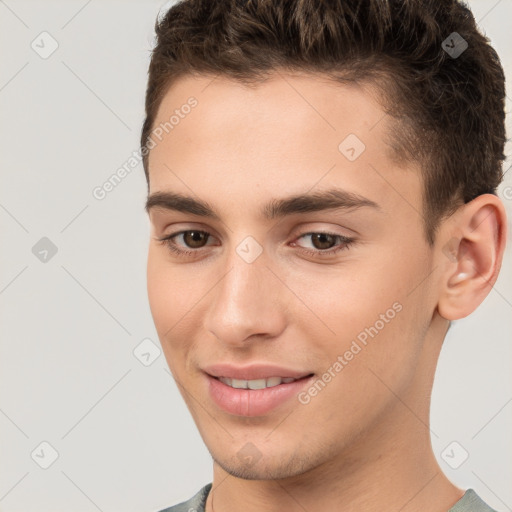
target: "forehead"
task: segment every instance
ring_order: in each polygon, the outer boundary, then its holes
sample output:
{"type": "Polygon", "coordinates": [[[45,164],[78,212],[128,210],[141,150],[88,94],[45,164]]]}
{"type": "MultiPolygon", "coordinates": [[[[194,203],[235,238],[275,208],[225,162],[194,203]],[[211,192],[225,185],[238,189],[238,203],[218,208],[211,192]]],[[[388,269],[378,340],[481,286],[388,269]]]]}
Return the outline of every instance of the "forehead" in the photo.
{"type": "Polygon", "coordinates": [[[334,139],[341,138],[348,128],[354,133],[365,134],[381,122],[386,115],[371,93],[373,89],[369,85],[343,84],[334,82],[325,76],[302,73],[288,73],[279,71],[263,82],[247,85],[222,75],[185,75],[175,82],[164,97],[158,110],[155,126],[164,125],[175,111],[188,110],[187,103],[193,98],[198,102],[191,112],[192,122],[184,123],[181,115],[179,123],[173,124],[172,131],[175,135],[186,130],[187,126],[192,124],[196,136],[207,134],[210,140],[222,139],[225,143],[237,134],[241,136],[248,131],[259,136],[253,140],[257,143],[264,140],[264,134],[279,130],[283,134],[311,136],[328,134],[334,139]],[[224,131],[217,133],[221,127],[224,131]],[[242,126],[243,132],[238,132],[242,126]]]}
{"type": "MultiPolygon", "coordinates": [[[[275,192],[301,193],[313,187],[322,188],[340,186],[382,204],[381,197],[390,202],[397,201],[397,194],[390,194],[397,179],[400,186],[418,189],[407,193],[413,195],[419,192],[419,173],[409,168],[399,168],[389,155],[391,150],[387,143],[387,131],[392,121],[367,87],[335,83],[319,75],[278,72],[265,82],[248,86],[223,76],[183,76],[169,89],[159,108],[153,131],[160,128],[160,139],[153,137],[155,144],[149,158],[150,192],[170,189],[188,193],[193,192],[210,200],[214,191],[266,193],[266,197],[282,195],[275,192]]],[[[410,196],[413,203],[420,198],[410,196]]]]}

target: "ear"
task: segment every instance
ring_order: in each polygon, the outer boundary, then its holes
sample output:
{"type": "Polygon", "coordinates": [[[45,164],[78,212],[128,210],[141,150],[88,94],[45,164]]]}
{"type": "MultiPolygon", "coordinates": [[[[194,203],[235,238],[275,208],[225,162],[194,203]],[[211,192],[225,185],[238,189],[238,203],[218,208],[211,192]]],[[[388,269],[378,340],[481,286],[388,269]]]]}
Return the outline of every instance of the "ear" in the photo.
{"type": "Polygon", "coordinates": [[[506,241],[506,232],[507,221],[505,209],[500,199],[493,194],[483,194],[461,207],[454,216],[439,241],[438,258],[443,269],[441,277],[438,310],[439,314],[447,320],[454,320],[466,317],[476,309],[483,301],[496,281],[501,267],[506,241]]]}

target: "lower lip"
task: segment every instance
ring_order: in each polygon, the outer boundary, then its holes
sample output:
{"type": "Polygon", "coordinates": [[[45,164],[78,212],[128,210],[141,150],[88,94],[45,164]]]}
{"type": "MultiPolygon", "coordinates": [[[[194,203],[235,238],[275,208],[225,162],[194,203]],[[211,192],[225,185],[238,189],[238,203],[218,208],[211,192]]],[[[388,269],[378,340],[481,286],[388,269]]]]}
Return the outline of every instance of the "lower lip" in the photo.
{"type": "Polygon", "coordinates": [[[281,405],[299,393],[313,378],[313,376],[303,378],[292,382],[258,390],[242,389],[233,388],[223,383],[219,380],[207,374],[209,385],[209,391],[212,399],[218,407],[228,413],[239,416],[252,417],[264,415],[281,405]]]}

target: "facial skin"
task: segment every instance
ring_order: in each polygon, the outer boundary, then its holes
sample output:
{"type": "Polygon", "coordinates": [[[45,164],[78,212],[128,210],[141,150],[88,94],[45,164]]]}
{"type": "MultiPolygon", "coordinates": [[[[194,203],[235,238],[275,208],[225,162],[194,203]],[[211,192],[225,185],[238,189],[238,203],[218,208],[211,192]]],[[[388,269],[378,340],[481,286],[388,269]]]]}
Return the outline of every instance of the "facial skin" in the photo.
{"type": "Polygon", "coordinates": [[[148,294],[153,318],[170,369],[214,461],[213,489],[208,498],[207,509],[223,512],[238,510],[403,510],[448,510],[463,494],[444,477],[431,451],[429,426],[429,403],[436,362],[450,320],[467,316],[484,299],[497,278],[505,242],[505,210],[495,195],[481,195],[442,223],[433,248],[427,245],[423,229],[421,172],[416,165],[400,168],[391,159],[385,136],[392,122],[367,89],[332,84],[317,76],[276,72],[272,79],[251,89],[221,76],[184,77],[170,88],[160,107],[155,127],[164,122],[193,95],[199,103],[150,151],[150,195],[166,192],[180,193],[208,203],[218,213],[218,220],[156,206],[150,207],[151,236],[148,258],[148,294]],[[388,321],[361,348],[325,386],[306,405],[294,397],[264,415],[247,416],[227,413],[211,400],[204,368],[216,362],[244,366],[255,363],[274,364],[321,378],[349,350],[359,334],[382,319],[383,314],[388,321]],[[269,200],[324,191],[337,187],[379,205],[299,213],[268,221],[260,213],[269,200]],[[179,257],[157,239],[185,230],[209,232],[208,240],[179,235],[173,239],[178,247],[196,253],[179,257]],[[337,147],[350,134],[355,134],[367,148],[352,162],[337,147]],[[250,235],[263,251],[251,264],[240,257],[236,247],[250,235]],[[325,232],[354,239],[351,244],[330,257],[319,254],[344,245],[337,237],[318,240],[307,234],[325,232]],[[395,305],[395,315],[385,315],[395,305]]]}

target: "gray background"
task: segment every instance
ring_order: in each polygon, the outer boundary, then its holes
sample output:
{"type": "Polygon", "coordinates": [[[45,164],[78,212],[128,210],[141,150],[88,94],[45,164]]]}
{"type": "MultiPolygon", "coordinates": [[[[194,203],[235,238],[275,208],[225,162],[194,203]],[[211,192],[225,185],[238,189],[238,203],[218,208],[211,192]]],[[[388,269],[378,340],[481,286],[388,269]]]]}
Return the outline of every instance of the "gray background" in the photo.
{"type": "MultiPolygon", "coordinates": [[[[153,42],[153,25],[162,1],[0,1],[0,49],[1,162],[0,217],[2,248],[0,255],[1,366],[0,371],[0,511],[101,511],[150,512],[188,498],[211,479],[211,461],[167,369],[151,318],[146,293],[145,268],[149,228],[143,205],[147,188],[140,163],[103,201],[93,198],[92,190],[101,185],[138,150],[149,52],[153,42]],[[50,36],[38,36],[45,30],[59,43],[56,51],[45,60],[31,47],[32,41],[44,52],[51,48],[50,36]],[[57,247],[57,254],[44,253],[46,236],[57,247]],[[132,351],[147,337],[140,351],[149,355],[137,359],[132,351]]],[[[500,278],[483,305],[471,317],[455,323],[445,342],[434,387],[432,413],[433,446],[442,468],[459,487],[473,487],[495,509],[512,511],[512,353],[511,342],[512,324],[511,248],[509,244],[500,278]],[[466,450],[469,456],[456,470],[449,467],[462,461],[466,450]]],[[[510,78],[512,73],[511,0],[492,1],[476,0],[469,2],[482,29],[491,39],[510,78]]],[[[499,191],[511,219],[512,171],[499,191]]],[[[507,113],[511,111],[511,91],[508,87],[507,113]]],[[[509,113],[508,134],[512,133],[509,113]]]]}

